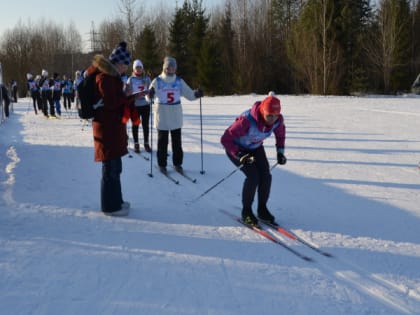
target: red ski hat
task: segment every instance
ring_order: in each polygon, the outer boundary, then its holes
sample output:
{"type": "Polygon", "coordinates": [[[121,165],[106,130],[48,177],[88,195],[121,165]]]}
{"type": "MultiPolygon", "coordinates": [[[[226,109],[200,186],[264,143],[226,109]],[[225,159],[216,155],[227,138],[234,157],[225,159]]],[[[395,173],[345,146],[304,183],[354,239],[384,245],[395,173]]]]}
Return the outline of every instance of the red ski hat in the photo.
{"type": "Polygon", "coordinates": [[[268,96],[261,102],[259,110],[262,115],[280,115],[281,110],[281,106],[280,101],[279,99],[273,96],[268,96]]]}

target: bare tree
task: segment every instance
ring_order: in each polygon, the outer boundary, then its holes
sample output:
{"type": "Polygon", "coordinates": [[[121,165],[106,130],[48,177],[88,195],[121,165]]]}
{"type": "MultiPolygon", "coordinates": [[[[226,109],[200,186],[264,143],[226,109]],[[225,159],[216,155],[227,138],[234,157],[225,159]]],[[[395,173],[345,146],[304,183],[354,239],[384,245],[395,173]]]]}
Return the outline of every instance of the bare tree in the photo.
{"type": "Polygon", "coordinates": [[[62,74],[69,73],[73,70],[72,54],[80,53],[81,37],[73,24],[69,25],[66,31],[60,26],[52,22],[47,22],[42,20],[34,26],[30,21],[25,26],[21,21],[12,29],[5,32],[1,42],[2,62],[4,66],[7,79],[13,79],[17,80],[20,94],[26,93],[26,73],[39,74],[42,69],[47,69],[50,73],[57,72],[62,74]]]}
{"type": "Polygon", "coordinates": [[[160,5],[155,7],[152,12],[150,12],[149,18],[151,19],[150,23],[153,27],[154,31],[156,35],[156,40],[158,49],[161,53],[161,60],[167,53],[168,42],[169,34],[169,24],[171,20],[173,13],[167,10],[167,6],[165,6],[161,2],[160,5]]]}
{"type": "Polygon", "coordinates": [[[120,11],[122,14],[122,19],[126,25],[126,36],[127,36],[126,40],[128,47],[131,52],[134,52],[135,46],[135,40],[139,35],[142,29],[136,28],[141,18],[144,11],[144,6],[136,7],[136,0],[120,0],[119,7],[120,11]]]}
{"type": "Polygon", "coordinates": [[[99,40],[100,51],[104,53],[110,53],[115,46],[120,42],[126,38],[126,30],[124,22],[120,19],[116,19],[118,20],[102,22],[99,28],[98,34],[99,40]]]}
{"type": "Polygon", "coordinates": [[[379,9],[377,13],[377,21],[376,28],[373,28],[370,40],[366,42],[365,48],[371,62],[382,75],[384,93],[391,93],[392,85],[392,80],[394,71],[408,62],[401,54],[401,51],[409,51],[407,36],[408,26],[410,22],[406,15],[404,19],[402,13],[403,5],[409,3],[403,3],[403,0],[380,0],[379,9]]]}
{"type": "Polygon", "coordinates": [[[335,31],[332,24],[333,18],[334,1],[330,0],[313,0],[304,5],[299,21],[295,25],[293,35],[290,39],[288,54],[309,92],[325,94],[337,92],[337,83],[340,77],[340,73],[338,65],[340,58],[340,49],[335,40],[335,31]]]}

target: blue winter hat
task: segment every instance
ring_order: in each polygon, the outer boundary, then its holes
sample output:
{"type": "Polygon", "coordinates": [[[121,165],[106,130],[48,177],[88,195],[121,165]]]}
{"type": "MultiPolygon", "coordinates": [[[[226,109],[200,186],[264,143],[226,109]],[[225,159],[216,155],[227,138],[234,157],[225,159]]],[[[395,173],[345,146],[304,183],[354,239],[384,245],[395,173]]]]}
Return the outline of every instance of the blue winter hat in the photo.
{"type": "Polygon", "coordinates": [[[109,60],[114,64],[122,64],[129,65],[131,61],[130,53],[128,52],[127,47],[127,43],[125,42],[120,42],[117,47],[113,50],[109,57],[109,60]]]}

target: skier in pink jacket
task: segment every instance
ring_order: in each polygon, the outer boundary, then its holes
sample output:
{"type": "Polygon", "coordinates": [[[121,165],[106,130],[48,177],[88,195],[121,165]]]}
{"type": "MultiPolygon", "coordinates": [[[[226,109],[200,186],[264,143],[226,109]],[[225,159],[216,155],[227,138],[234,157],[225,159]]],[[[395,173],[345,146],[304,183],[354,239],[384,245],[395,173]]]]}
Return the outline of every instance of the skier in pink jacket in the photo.
{"type": "Polygon", "coordinates": [[[252,225],[258,225],[258,220],[253,213],[252,208],[255,194],[258,190],[258,204],[257,213],[259,219],[273,223],[275,222],[275,218],[266,207],[270,192],[272,178],[269,165],[263,144],[264,140],[274,133],[276,140],[276,144],[277,160],[278,164],[284,165],[287,160],[284,154],[285,138],[285,128],[283,116],[280,114],[281,110],[280,100],[273,95],[269,95],[263,101],[255,103],[252,108],[246,111],[236,118],[235,122],[227,128],[221,138],[221,142],[225,149],[228,157],[237,166],[241,166],[241,170],[246,176],[243,186],[242,195],[242,218],[245,223],[252,225]]]}

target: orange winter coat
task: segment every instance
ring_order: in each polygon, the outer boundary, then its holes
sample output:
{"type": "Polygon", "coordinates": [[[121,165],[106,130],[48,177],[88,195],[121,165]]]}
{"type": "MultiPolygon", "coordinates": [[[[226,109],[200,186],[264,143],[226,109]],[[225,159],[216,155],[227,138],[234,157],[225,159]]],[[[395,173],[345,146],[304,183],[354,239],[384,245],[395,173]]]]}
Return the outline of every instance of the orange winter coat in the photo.
{"type": "Polygon", "coordinates": [[[141,123],[141,119],[139,114],[137,110],[134,105],[134,101],[131,101],[129,105],[124,107],[122,122],[125,124],[131,119],[133,127],[134,126],[139,126],[141,123]]]}

